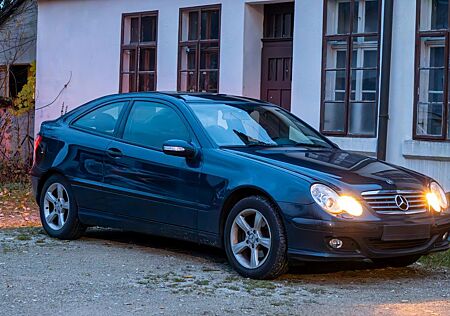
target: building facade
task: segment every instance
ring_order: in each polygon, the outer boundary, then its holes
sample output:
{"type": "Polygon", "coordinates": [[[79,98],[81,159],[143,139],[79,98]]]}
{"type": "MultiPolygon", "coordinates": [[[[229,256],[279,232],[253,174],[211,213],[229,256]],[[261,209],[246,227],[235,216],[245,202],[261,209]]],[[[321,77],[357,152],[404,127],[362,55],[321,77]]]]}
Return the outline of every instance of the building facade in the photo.
{"type": "Polygon", "coordinates": [[[17,0],[9,5],[4,7],[0,15],[0,165],[7,160],[15,159],[24,162],[30,161],[33,150],[33,111],[23,111],[16,112],[11,109],[18,95],[27,83],[28,79],[33,73],[33,64],[36,60],[37,8],[37,0],[17,0]]]}
{"type": "Polygon", "coordinates": [[[380,121],[387,118],[386,161],[435,177],[450,191],[449,70],[449,0],[298,0],[294,1],[236,0],[71,0],[38,0],[37,82],[36,128],[45,120],[56,118],[64,112],[102,95],[133,91],[202,91],[232,94],[264,99],[283,106],[322,132],[342,148],[375,156],[380,150],[380,121]],[[381,94],[383,79],[391,79],[388,88],[381,94]],[[389,4],[393,4],[392,19],[386,19],[389,15],[389,4]],[[380,104],[388,108],[387,115],[380,111],[380,104]],[[391,37],[390,46],[385,39],[391,37]]]}
{"type": "MultiPolygon", "coordinates": [[[[18,0],[4,10],[0,17],[0,99],[7,99],[16,97],[26,83],[31,65],[36,60],[37,8],[36,0],[18,0]]],[[[0,101],[0,106],[5,102],[0,101]]]]}

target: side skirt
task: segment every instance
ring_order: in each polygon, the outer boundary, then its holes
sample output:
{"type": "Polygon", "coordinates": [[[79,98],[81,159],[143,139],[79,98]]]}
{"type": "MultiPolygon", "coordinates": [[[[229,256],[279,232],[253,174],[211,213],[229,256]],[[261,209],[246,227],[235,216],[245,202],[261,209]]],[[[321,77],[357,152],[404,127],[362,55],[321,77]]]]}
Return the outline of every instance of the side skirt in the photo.
{"type": "Polygon", "coordinates": [[[79,215],[80,221],[87,226],[95,226],[113,228],[129,231],[172,238],[206,245],[216,247],[221,247],[221,242],[219,236],[214,234],[202,232],[200,233],[194,230],[184,227],[156,222],[150,221],[144,219],[127,217],[104,212],[85,209],[79,209],[79,215]]]}

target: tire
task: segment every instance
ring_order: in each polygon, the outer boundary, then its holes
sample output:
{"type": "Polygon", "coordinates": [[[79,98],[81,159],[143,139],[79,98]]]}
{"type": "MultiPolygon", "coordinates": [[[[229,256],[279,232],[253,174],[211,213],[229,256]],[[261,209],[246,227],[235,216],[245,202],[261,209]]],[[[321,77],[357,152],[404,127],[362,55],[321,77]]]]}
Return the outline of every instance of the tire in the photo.
{"type": "Polygon", "coordinates": [[[231,210],[227,218],[224,229],[224,244],[226,253],[231,266],[240,274],[245,277],[256,279],[272,279],[276,278],[287,271],[288,266],[287,251],[287,242],[285,230],[283,222],[276,206],[264,197],[258,196],[252,196],[240,200],[231,210]],[[247,226],[241,221],[241,217],[245,219],[247,226]],[[241,227],[243,226],[247,228],[247,232],[241,227]]]}
{"type": "Polygon", "coordinates": [[[406,256],[390,258],[382,259],[374,259],[372,260],[375,264],[383,266],[396,267],[406,267],[413,264],[418,261],[421,257],[421,255],[409,255],[411,256],[406,256]]]}
{"type": "Polygon", "coordinates": [[[78,207],[70,185],[66,179],[59,175],[53,175],[44,183],[40,198],[40,218],[44,229],[50,237],[66,240],[74,240],[80,238],[86,230],[86,228],[80,221],[78,217],[78,207]],[[50,190],[51,199],[47,195],[50,190]]]}

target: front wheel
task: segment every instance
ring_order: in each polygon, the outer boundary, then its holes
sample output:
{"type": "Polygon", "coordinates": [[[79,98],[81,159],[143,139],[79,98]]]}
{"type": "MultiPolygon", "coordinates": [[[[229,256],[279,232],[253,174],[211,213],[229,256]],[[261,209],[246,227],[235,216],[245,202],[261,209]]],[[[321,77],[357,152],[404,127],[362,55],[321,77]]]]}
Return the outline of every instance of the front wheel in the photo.
{"type": "Polygon", "coordinates": [[[418,261],[421,257],[421,255],[409,255],[411,256],[406,256],[390,258],[380,259],[373,259],[372,261],[376,264],[384,266],[395,267],[406,267],[413,264],[418,261]]]}
{"type": "Polygon", "coordinates": [[[233,207],[229,214],[225,224],[224,243],[226,252],[230,263],[236,271],[245,277],[260,279],[272,279],[277,277],[287,270],[287,241],[283,223],[276,206],[265,198],[258,196],[252,196],[241,200],[233,207]]]}
{"type": "Polygon", "coordinates": [[[55,238],[71,240],[81,237],[86,228],[79,220],[78,215],[78,208],[70,185],[66,179],[59,175],[53,175],[45,183],[42,190],[40,200],[40,216],[42,224],[48,235],[55,238]]]}

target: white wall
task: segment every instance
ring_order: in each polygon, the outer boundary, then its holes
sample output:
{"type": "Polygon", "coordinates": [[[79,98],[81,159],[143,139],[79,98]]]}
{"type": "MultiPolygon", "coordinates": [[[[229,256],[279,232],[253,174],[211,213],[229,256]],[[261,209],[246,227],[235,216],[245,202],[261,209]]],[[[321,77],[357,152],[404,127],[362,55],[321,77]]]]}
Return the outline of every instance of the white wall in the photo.
{"type": "MultiPolygon", "coordinates": [[[[393,29],[391,83],[387,157],[389,162],[407,167],[430,176],[436,179],[445,186],[446,190],[450,192],[450,143],[414,141],[412,139],[414,94],[415,31],[416,27],[416,1],[408,0],[394,0],[394,22],[393,29]]],[[[309,0],[297,0],[295,8],[294,57],[292,111],[316,128],[320,126],[321,79],[322,55],[323,9],[323,1],[309,0]]],[[[363,138],[329,137],[342,148],[371,155],[376,155],[377,138],[363,138]]]]}
{"type": "Polygon", "coordinates": [[[392,46],[392,58],[390,103],[387,157],[388,161],[417,171],[428,175],[439,181],[450,192],[450,144],[442,142],[412,141],[413,125],[414,97],[415,40],[416,22],[416,2],[408,0],[395,0],[394,5],[394,18],[392,46]]]}
{"type": "Polygon", "coordinates": [[[319,129],[320,121],[321,82],[323,15],[323,1],[311,0],[297,0],[295,4],[294,38],[293,49],[293,68],[292,101],[291,109],[293,113],[299,116],[314,127],[319,129]]]}
{"type": "MultiPolygon", "coordinates": [[[[62,107],[71,109],[93,99],[104,95],[118,93],[119,89],[119,78],[121,17],[122,13],[159,10],[157,70],[158,74],[157,89],[161,91],[177,90],[178,21],[179,17],[179,8],[222,3],[221,27],[220,76],[219,80],[220,92],[241,95],[244,89],[244,28],[245,0],[214,1],[200,0],[156,0],[152,1],[136,0],[83,0],[61,1],[39,0],[37,53],[38,57],[37,71],[36,132],[44,120],[54,119],[60,116],[62,107]],[[67,83],[70,77],[71,81],[67,87],[52,105],[40,110],[38,109],[51,103],[67,83]]],[[[255,83],[248,80],[246,91],[257,95],[255,83]]],[[[254,49],[250,44],[245,49],[254,49]]]]}
{"type": "MultiPolygon", "coordinates": [[[[263,14],[263,4],[276,1],[224,0],[220,1],[198,0],[73,0],[69,1],[39,0],[37,59],[37,108],[47,104],[54,100],[72,74],[71,82],[55,103],[44,110],[36,110],[36,131],[43,120],[59,117],[63,103],[69,109],[100,96],[118,92],[119,78],[121,13],[159,10],[157,69],[158,75],[157,90],[177,90],[178,19],[180,7],[222,3],[221,50],[219,86],[221,93],[242,94],[258,98],[260,93],[261,45],[263,14]]],[[[388,149],[388,161],[408,167],[436,178],[450,191],[450,144],[412,141],[414,70],[415,27],[416,8],[414,0],[396,0],[394,8],[390,110],[388,149]]],[[[323,0],[297,0],[295,6],[293,65],[292,111],[318,129],[320,119],[323,7],[323,0]]],[[[330,138],[343,148],[373,155],[376,151],[376,138],[335,138],[330,138]]]]}
{"type": "Polygon", "coordinates": [[[261,72],[262,58],[261,60],[263,30],[264,14],[264,5],[258,4],[255,5],[245,4],[244,32],[243,71],[243,95],[250,97],[259,99],[261,94],[261,72]]]}

